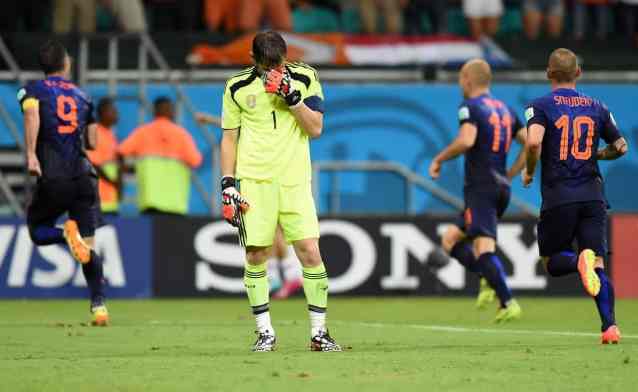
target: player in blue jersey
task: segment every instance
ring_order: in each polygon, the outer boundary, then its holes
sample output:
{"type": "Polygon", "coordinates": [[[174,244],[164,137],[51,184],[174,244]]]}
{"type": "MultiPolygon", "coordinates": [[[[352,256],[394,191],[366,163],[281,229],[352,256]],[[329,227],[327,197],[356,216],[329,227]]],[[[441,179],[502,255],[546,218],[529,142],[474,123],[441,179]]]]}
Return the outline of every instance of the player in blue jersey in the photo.
{"type": "Polygon", "coordinates": [[[512,109],[490,94],[491,72],[490,66],[482,59],[468,61],[460,71],[459,80],[465,99],[459,107],[460,134],[452,143],[434,158],[429,169],[432,179],[438,179],[443,162],[465,153],[465,180],[464,189],[465,209],[458,222],[447,229],[442,238],[442,248],[470,271],[481,276],[481,287],[476,305],[481,308],[498,296],[500,304],[495,321],[500,322],[521,318],[522,311],[506,283],[506,275],[501,260],[496,253],[497,223],[509,204],[510,194],[510,179],[522,171],[525,163],[524,149],[508,172],[506,168],[507,155],[513,138],[524,145],[527,132],[512,109]]]}
{"type": "Polygon", "coordinates": [[[542,204],[538,232],[540,255],[547,271],[552,276],[561,276],[578,272],[587,293],[594,297],[602,323],[602,343],[619,343],[621,333],[616,325],[614,310],[614,292],[612,284],[604,270],[604,259],[607,255],[607,203],[604,193],[603,182],[597,161],[617,159],[627,152],[627,143],[618,130],[613,116],[604,104],[576,90],[576,81],[581,74],[576,55],[569,50],[560,48],[550,54],[547,75],[552,87],[552,92],[533,101],[525,111],[528,126],[527,153],[527,166],[523,173],[524,186],[531,184],[539,157],[541,162],[541,184],[542,204]],[[598,149],[601,137],[608,144],[604,149],[598,149]],[[578,253],[574,252],[572,244],[576,238],[578,246],[578,253]]]}
{"type": "Polygon", "coordinates": [[[94,233],[99,215],[99,203],[96,174],[85,153],[85,147],[92,148],[96,143],[96,124],[93,114],[92,100],[69,80],[71,62],[64,46],[54,41],[48,41],[39,50],[39,61],[46,79],[32,82],[20,89],[17,97],[24,115],[24,126],[28,171],[38,179],[27,213],[27,222],[32,240],[36,245],[67,244],[74,258],[82,264],[82,269],[90,290],[92,321],[93,325],[107,325],[108,313],[104,303],[104,282],[102,260],[92,249],[94,233]],[[62,229],[55,226],[57,219],[66,213],[68,217],[62,229]]]}

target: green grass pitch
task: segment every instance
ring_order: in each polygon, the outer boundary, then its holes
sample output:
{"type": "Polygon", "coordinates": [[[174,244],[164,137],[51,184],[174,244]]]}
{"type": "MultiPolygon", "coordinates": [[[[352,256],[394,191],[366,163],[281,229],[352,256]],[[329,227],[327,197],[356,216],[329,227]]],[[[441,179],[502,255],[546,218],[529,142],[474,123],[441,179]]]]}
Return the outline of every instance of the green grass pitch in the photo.
{"type": "Polygon", "coordinates": [[[329,305],[330,332],[347,350],[342,353],[314,353],[307,350],[308,324],[304,301],[300,299],[272,303],[272,312],[279,341],[278,352],[251,354],[254,325],[245,300],[161,300],[108,302],[113,326],[102,328],[86,327],[88,304],[84,301],[0,301],[0,391],[297,391],[301,392],[372,391],[624,391],[638,390],[638,301],[617,301],[617,315],[625,339],[617,346],[599,345],[599,322],[593,301],[586,299],[520,299],[524,312],[524,320],[504,325],[494,325],[491,321],[495,311],[476,311],[470,298],[411,298],[333,298],[329,305]]]}

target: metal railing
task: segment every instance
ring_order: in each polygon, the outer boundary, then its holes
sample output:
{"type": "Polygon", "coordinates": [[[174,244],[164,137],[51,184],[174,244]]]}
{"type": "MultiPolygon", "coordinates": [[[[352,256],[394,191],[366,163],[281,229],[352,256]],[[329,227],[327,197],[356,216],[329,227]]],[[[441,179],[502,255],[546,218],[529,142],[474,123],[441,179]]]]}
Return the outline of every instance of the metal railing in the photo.
{"type": "Polygon", "coordinates": [[[19,67],[17,62],[11,53],[4,40],[0,35],[0,55],[7,65],[8,65],[9,69],[8,73],[9,73],[11,80],[17,81],[23,84],[25,80],[25,76],[21,71],[19,67]]]}
{"type": "Polygon", "coordinates": [[[19,217],[24,217],[24,210],[21,205],[12,189],[11,189],[10,185],[2,171],[0,169],[0,191],[4,197],[7,201],[10,208],[15,215],[19,217]]]}
{"type": "MultiPolygon", "coordinates": [[[[24,74],[19,67],[17,62],[10,51],[1,35],[0,36],[0,56],[9,67],[12,80],[16,83],[17,87],[25,82],[24,74]]],[[[9,131],[20,151],[24,152],[24,143],[17,125],[12,118],[2,101],[0,101],[0,118],[9,131]]]]}
{"type": "MultiPolygon", "coordinates": [[[[174,72],[150,36],[146,32],[130,34],[83,36],[80,39],[78,61],[78,79],[80,84],[84,85],[91,81],[106,81],[108,94],[115,99],[133,100],[139,102],[138,113],[138,123],[144,123],[147,113],[151,111],[151,105],[147,97],[146,88],[150,73],[159,74],[161,80],[172,87],[176,97],[176,105],[179,113],[183,107],[194,119],[196,111],[195,107],[179,82],[173,77],[174,72]],[[138,52],[138,70],[120,70],[118,66],[120,53],[119,44],[122,39],[133,39],[139,41],[138,52]],[[108,69],[93,69],[89,68],[90,56],[90,41],[105,38],[108,42],[108,69]],[[123,76],[134,71],[136,77],[132,79],[137,85],[137,96],[127,96],[117,95],[118,83],[123,80],[123,76]],[[149,57],[160,70],[149,71],[149,57]]],[[[203,137],[210,148],[212,164],[212,194],[217,194],[217,173],[219,166],[219,149],[215,134],[203,125],[197,124],[196,128],[203,137]]],[[[191,179],[196,191],[213,214],[220,210],[217,198],[212,197],[201,177],[193,169],[191,179]]],[[[221,127],[221,119],[215,117],[217,125],[221,127]]]]}
{"type": "MultiPolygon", "coordinates": [[[[24,210],[18,198],[12,188],[11,183],[0,169],[0,191],[7,202],[9,210],[15,215],[19,217],[24,217],[24,210]]],[[[0,122],[8,129],[11,136],[15,142],[18,149],[22,155],[25,151],[24,142],[21,136],[18,126],[13,120],[9,112],[2,101],[0,101],[0,122]]],[[[24,76],[19,67],[17,62],[11,53],[2,37],[0,35],[0,55],[8,66],[14,80],[17,84],[21,84],[25,81],[24,76]]],[[[30,183],[28,171],[25,164],[24,171],[24,185],[27,192],[30,188],[30,183]]]]}
{"type": "Polygon", "coordinates": [[[2,101],[0,101],[0,119],[9,131],[16,144],[16,145],[21,152],[25,152],[24,142],[21,136],[21,134],[17,125],[13,120],[7,109],[2,101]]]}
{"type": "MultiPolygon", "coordinates": [[[[108,94],[115,99],[124,100],[133,100],[139,103],[138,114],[138,123],[144,123],[147,113],[151,111],[151,105],[147,98],[146,91],[149,69],[148,61],[150,57],[159,69],[151,72],[156,76],[173,87],[177,100],[176,104],[177,108],[185,108],[187,113],[194,117],[196,112],[194,105],[174,76],[175,72],[169,67],[168,63],[156,45],[147,33],[81,36],[79,41],[78,54],[78,82],[82,87],[91,81],[99,80],[106,81],[108,88],[108,94]],[[121,39],[134,39],[139,41],[138,52],[138,70],[122,70],[118,69],[119,55],[119,44],[121,39]],[[90,46],[91,40],[107,39],[108,43],[108,68],[104,70],[90,68],[90,46]],[[136,75],[134,80],[138,86],[136,96],[122,96],[117,93],[118,84],[127,74],[132,72],[136,75]]],[[[0,39],[0,55],[9,67],[9,71],[2,72],[2,79],[15,81],[22,84],[27,80],[37,79],[41,77],[41,72],[25,71],[21,70],[1,36],[0,39]]],[[[212,170],[212,194],[218,194],[217,173],[219,169],[219,147],[214,134],[207,127],[198,124],[196,128],[203,136],[211,150],[212,170]]],[[[203,180],[196,172],[192,171],[191,179],[196,192],[201,196],[205,203],[214,214],[220,211],[217,198],[212,198],[203,180]]],[[[0,101],[0,119],[8,129],[20,150],[24,153],[24,146],[20,132],[4,105],[0,101]]],[[[9,184],[4,181],[4,177],[0,175],[0,189],[16,214],[20,214],[21,208],[9,184]]],[[[216,121],[216,125],[221,126],[221,118],[213,117],[216,121]]],[[[30,184],[27,176],[26,185],[30,184]]]]}
{"type": "MultiPolygon", "coordinates": [[[[151,108],[145,91],[149,80],[157,80],[171,85],[176,95],[178,108],[184,108],[188,114],[195,117],[196,109],[181,85],[180,81],[224,80],[237,70],[232,69],[216,70],[172,70],[155,43],[147,33],[82,36],[79,43],[78,56],[78,79],[81,86],[93,81],[107,82],[108,93],[115,98],[139,101],[138,120],[142,124],[151,108]],[[119,44],[122,39],[139,39],[137,69],[119,69],[119,44]],[[105,38],[108,42],[108,67],[104,69],[90,69],[90,41],[105,38]],[[137,94],[133,96],[117,96],[118,82],[137,82],[137,94]],[[149,56],[158,69],[149,69],[149,56]]],[[[339,213],[341,196],[338,172],[351,171],[395,173],[405,179],[405,198],[406,213],[411,214],[417,213],[415,202],[415,188],[419,187],[453,208],[459,210],[463,209],[464,201],[448,192],[432,181],[412,171],[399,163],[382,161],[322,161],[313,163],[313,191],[316,199],[319,194],[319,173],[327,171],[334,172],[331,187],[331,213],[339,213]]],[[[205,126],[198,124],[196,128],[203,136],[211,150],[212,170],[211,194],[201,178],[194,170],[192,177],[193,185],[213,213],[220,211],[218,198],[210,196],[219,194],[219,183],[214,179],[219,178],[219,144],[214,134],[205,126]]],[[[41,77],[39,72],[21,70],[0,36],[0,55],[9,66],[9,71],[0,71],[0,80],[24,81],[41,77]]],[[[375,70],[377,78],[392,80],[423,80],[420,70],[393,70],[389,71],[375,70]]],[[[348,70],[342,71],[328,70],[322,74],[324,80],[357,80],[363,75],[370,79],[369,74],[360,70],[348,70]]],[[[0,118],[10,131],[18,146],[23,150],[23,143],[18,129],[4,106],[0,103],[0,118]]],[[[511,202],[524,213],[533,216],[539,216],[536,207],[514,196],[511,202]]],[[[449,80],[450,74],[439,69],[436,80],[449,80]]],[[[0,174],[0,191],[4,192],[8,184],[0,174]]],[[[217,117],[214,126],[221,126],[221,119],[217,117]]],[[[9,201],[18,199],[7,197],[9,201]]]]}
{"type": "MultiPolygon", "coordinates": [[[[463,210],[464,206],[463,200],[447,191],[437,184],[423,176],[412,171],[401,163],[382,161],[319,161],[313,163],[313,173],[312,182],[313,194],[317,205],[319,205],[320,185],[320,172],[333,172],[331,184],[330,214],[335,215],[340,213],[341,188],[339,178],[339,172],[384,172],[397,174],[405,180],[404,204],[406,209],[406,213],[412,215],[416,214],[418,210],[415,204],[415,188],[420,187],[442,202],[457,210],[463,210]]],[[[510,202],[528,216],[539,217],[538,208],[513,195],[510,202]]]]}

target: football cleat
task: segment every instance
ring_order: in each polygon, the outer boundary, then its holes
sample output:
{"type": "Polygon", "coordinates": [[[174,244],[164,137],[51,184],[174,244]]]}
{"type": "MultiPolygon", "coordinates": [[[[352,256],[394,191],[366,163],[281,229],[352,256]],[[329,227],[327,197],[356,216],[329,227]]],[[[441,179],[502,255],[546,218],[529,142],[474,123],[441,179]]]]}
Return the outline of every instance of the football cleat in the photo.
{"type": "Polygon", "coordinates": [[[252,350],[254,352],[268,352],[275,351],[276,345],[276,337],[267,331],[263,332],[255,331],[258,336],[252,350]]]}
{"type": "Polygon", "coordinates": [[[107,308],[104,304],[100,304],[91,307],[92,318],[91,325],[94,326],[108,326],[109,322],[109,316],[107,308]]]}
{"type": "Polygon", "coordinates": [[[77,222],[69,219],[64,224],[63,234],[73,258],[84,265],[90,261],[91,253],[91,248],[85,243],[80,234],[77,222]]]}
{"type": "Polygon", "coordinates": [[[317,334],[311,338],[310,347],[311,351],[336,352],[342,351],[341,346],[336,343],[327,330],[325,331],[321,331],[317,334]]]}
{"type": "Polygon", "coordinates": [[[604,344],[618,344],[621,338],[621,334],[620,331],[616,325],[611,325],[606,331],[602,332],[601,337],[601,343],[604,344]]]}
{"type": "Polygon", "coordinates": [[[578,269],[581,279],[581,280],[586,292],[593,297],[597,296],[600,290],[601,284],[598,276],[594,269],[595,268],[596,256],[594,252],[590,249],[585,249],[580,254],[578,260],[578,269]]]}
{"type": "Polygon", "coordinates": [[[295,279],[284,282],[283,286],[273,295],[273,299],[285,299],[289,297],[295,293],[303,287],[303,278],[295,279]]]}
{"type": "Polygon", "coordinates": [[[515,299],[511,299],[507,304],[505,308],[500,308],[498,311],[494,321],[497,323],[510,321],[520,319],[522,316],[522,310],[520,306],[515,299]]]}
{"type": "Polygon", "coordinates": [[[478,295],[476,301],[476,309],[484,309],[495,300],[496,294],[494,290],[490,287],[485,278],[480,278],[480,286],[478,295]]]}

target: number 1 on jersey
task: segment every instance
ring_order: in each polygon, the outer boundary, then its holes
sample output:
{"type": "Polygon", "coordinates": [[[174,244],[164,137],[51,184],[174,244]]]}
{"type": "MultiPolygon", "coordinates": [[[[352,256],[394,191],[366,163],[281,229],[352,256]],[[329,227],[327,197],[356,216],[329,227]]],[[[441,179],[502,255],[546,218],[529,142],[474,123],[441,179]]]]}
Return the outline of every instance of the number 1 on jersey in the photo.
{"type": "Polygon", "coordinates": [[[58,132],[61,134],[68,134],[72,133],[76,130],[78,126],[77,111],[77,105],[74,99],[68,96],[61,95],[57,97],[57,115],[60,120],[70,123],[67,125],[58,125],[58,132]]]}
{"type": "Polygon", "coordinates": [[[276,129],[277,129],[276,116],[276,114],[274,110],[272,111],[273,123],[273,128],[276,129]]]}

